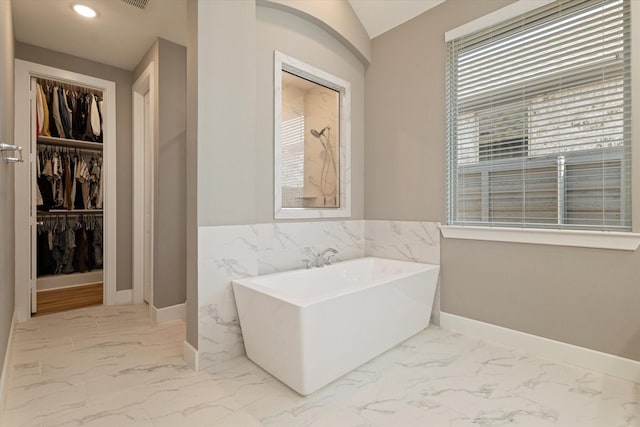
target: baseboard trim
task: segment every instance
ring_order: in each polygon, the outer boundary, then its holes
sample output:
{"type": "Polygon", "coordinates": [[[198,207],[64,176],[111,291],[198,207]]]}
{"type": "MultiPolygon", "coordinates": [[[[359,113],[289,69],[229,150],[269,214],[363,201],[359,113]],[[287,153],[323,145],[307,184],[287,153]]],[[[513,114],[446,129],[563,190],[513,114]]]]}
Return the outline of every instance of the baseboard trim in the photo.
{"type": "Polygon", "coordinates": [[[198,350],[196,349],[189,343],[185,340],[183,343],[183,358],[189,368],[193,369],[194,371],[198,371],[199,366],[198,365],[198,350]]]}
{"type": "Polygon", "coordinates": [[[119,305],[132,304],[133,302],[133,292],[130,288],[126,290],[121,290],[116,292],[116,304],[119,305]]]}
{"type": "Polygon", "coordinates": [[[151,318],[156,324],[160,324],[168,322],[175,320],[186,320],[186,303],[182,303],[171,306],[160,308],[156,308],[155,306],[151,306],[151,318]]]}
{"type": "Polygon", "coordinates": [[[1,373],[0,371],[0,417],[4,410],[6,394],[6,389],[8,385],[8,379],[13,340],[14,340],[15,326],[17,321],[16,312],[14,312],[8,337],[6,351],[4,356],[4,360],[1,373]]]}
{"type": "Polygon", "coordinates": [[[440,312],[440,326],[444,328],[497,344],[519,349],[540,357],[584,368],[632,382],[640,382],[640,362],[610,354],[597,351],[526,333],[479,321],[448,313],[440,312]]]}

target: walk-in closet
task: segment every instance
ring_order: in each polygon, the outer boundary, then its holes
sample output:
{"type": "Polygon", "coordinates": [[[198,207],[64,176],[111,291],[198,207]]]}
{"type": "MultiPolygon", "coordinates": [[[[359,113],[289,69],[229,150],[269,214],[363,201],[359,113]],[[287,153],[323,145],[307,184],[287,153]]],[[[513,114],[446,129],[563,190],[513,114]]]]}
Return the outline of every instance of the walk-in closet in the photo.
{"type": "Polygon", "coordinates": [[[61,82],[32,77],[31,93],[36,102],[35,120],[36,144],[35,185],[37,217],[36,256],[37,284],[37,298],[36,313],[41,314],[103,303],[103,259],[102,255],[103,237],[103,184],[101,171],[103,166],[102,91],[61,82]]]}
{"type": "Polygon", "coordinates": [[[108,292],[105,273],[115,258],[108,255],[110,239],[105,237],[108,233],[115,234],[107,224],[106,213],[115,212],[107,207],[115,200],[109,197],[108,191],[113,191],[115,174],[109,179],[108,167],[115,168],[115,157],[111,156],[113,124],[108,122],[115,119],[107,90],[113,83],[27,62],[20,61],[16,78],[28,83],[28,90],[16,89],[16,106],[22,101],[24,108],[17,112],[19,126],[29,141],[28,151],[29,167],[24,169],[30,174],[22,190],[30,197],[24,197],[22,207],[29,221],[16,217],[16,223],[23,222],[25,227],[16,227],[16,238],[26,237],[23,252],[29,261],[24,270],[16,269],[16,276],[28,273],[29,290],[24,295],[31,315],[40,315],[104,303],[108,292]]]}

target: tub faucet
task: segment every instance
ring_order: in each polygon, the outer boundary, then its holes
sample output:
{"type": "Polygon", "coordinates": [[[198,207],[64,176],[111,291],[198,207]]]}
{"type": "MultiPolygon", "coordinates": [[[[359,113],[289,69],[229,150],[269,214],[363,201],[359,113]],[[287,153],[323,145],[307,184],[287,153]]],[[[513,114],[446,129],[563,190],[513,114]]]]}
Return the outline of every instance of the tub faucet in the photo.
{"type": "Polygon", "coordinates": [[[321,267],[325,265],[332,265],[333,261],[333,257],[338,254],[338,250],[334,248],[327,248],[318,255],[317,262],[319,267],[321,267]],[[328,256],[325,261],[325,255],[326,255],[329,254],[329,256],[328,256]]]}
{"type": "Polygon", "coordinates": [[[316,266],[320,266],[319,261],[320,257],[319,255],[313,248],[309,247],[305,247],[304,252],[307,256],[303,261],[305,264],[305,268],[309,269],[315,265],[316,266]]]}
{"type": "Polygon", "coordinates": [[[315,267],[322,267],[325,265],[331,265],[333,262],[333,257],[338,254],[338,250],[334,248],[328,248],[323,251],[319,253],[310,247],[305,247],[304,252],[309,256],[303,260],[307,269],[312,267],[315,262],[315,267]],[[329,255],[325,261],[325,257],[328,253],[329,255]]]}

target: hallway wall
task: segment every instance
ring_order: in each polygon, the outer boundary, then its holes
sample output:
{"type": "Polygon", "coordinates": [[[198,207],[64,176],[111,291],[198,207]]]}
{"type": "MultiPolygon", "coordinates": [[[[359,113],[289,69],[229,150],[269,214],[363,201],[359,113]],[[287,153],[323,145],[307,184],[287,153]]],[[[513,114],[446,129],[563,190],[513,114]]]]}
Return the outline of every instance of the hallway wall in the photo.
{"type": "Polygon", "coordinates": [[[154,43],[134,70],[134,82],[138,78],[151,62],[155,64],[155,91],[156,95],[154,129],[154,254],[153,275],[154,279],[153,304],[157,309],[183,303],[186,297],[186,135],[186,48],[159,37],[154,43]]]}
{"type": "MultiPolygon", "coordinates": [[[[15,262],[14,251],[14,170],[17,165],[9,165],[0,160],[0,237],[0,290],[0,367],[3,366],[14,309],[14,267],[15,262]]],[[[14,41],[11,2],[6,0],[0,0],[0,142],[14,144],[14,41]]],[[[5,378],[0,378],[0,386],[5,379],[5,378]]],[[[2,396],[0,396],[0,408],[2,405],[2,396]]]]}
{"type": "Polygon", "coordinates": [[[116,82],[117,160],[117,228],[118,232],[117,241],[117,290],[132,289],[132,117],[132,95],[133,72],[47,49],[23,43],[15,42],[15,57],[24,60],[116,82]]]}

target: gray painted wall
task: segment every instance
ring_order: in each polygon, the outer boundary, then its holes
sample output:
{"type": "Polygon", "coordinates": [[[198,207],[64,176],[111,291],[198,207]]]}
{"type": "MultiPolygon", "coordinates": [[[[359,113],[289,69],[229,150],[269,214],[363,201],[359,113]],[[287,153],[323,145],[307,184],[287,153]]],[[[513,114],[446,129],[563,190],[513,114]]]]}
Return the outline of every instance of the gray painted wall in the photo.
{"type": "MultiPolygon", "coordinates": [[[[13,315],[15,298],[14,293],[14,272],[15,268],[14,247],[14,169],[21,165],[9,165],[0,160],[0,237],[0,290],[0,371],[3,364],[13,315]]],[[[0,1],[0,142],[14,144],[14,38],[11,5],[10,1],[0,1]]]]}
{"type": "Polygon", "coordinates": [[[349,2],[345,0],[326,0],[322,1],[312,0],[256,0],[258,5],[282,10],[301,17],[318,26],[337,39],[364,63],[368,64],[371,60],[371,45],[369,36],[349,2]]]}
{"type": "Polygon", "coordinates": [[[219,1],[198,1],[198,40],[197,53],[198,97],[197,150],[198,196],[198,226],[240,224],[252,224],[256,222],[256,209],[255,196],[257,162],[272,162],[271,158],[258,158],[255,153],[256,123],[256,99],[255,28],[256,4],[252,1],[217,0],[219,1]]]}
{"type": "Polygon", "coordinates": [[[187,242],[186,253],[187,257],[186,288],[187,322],[186,341],[197,350],[198,346],[198,236],[197,199],[198,178],[197,163],[198,137],[197,133],[198,123],[198,79],[197,64],[198,42],[197,38],[198,28],[197,14],[198,10],[198,3],[194,0],[188,0],[187,5],[187,93],[186,109],[187,113],[186,124],[186,188],[186,234],[187,242]]]}
{"type": "Polygon", "coordinates": [[[444,32],[510,3],[504,0],[449,0],[444,3],[372,40],[372,62],[366,72],[366,128],[365,218],[373,219],[444,221],[446,213],[445,197],[446,193],[445,76],[446,47],[444,41],[444,32]]]}
{"type": "Polygon", "coordinates": [[[133,82],[133,73],[129,71],[24,43],[16,42],[15,57],[19,59],[80,73],[111,81],[116,83],[117,167],[117,271],[117,290],[132,289],[132,145],[132,115],[131,86],[133,82]]]}
{"type": "Polygon", "coordinates": [[[364,67],[357,57],[341,43],[322,29],[293,14],[265,6],[256,7],[255,2],[220,1],[209,2],[205,1],[198,4],[198,19],[206,19],[206,26],[200,25],[198,31],[198,75],[202,76],[198,82],[198,93],[207,95],[198,97],[198,114],[201,119],[198,123],[198,225],[223,225],[274,222],[273,177],[273,49],[279,50],[347,80],[352,83],[352,219],[361,219],[364,215],[364,67]]]}
{"type": "MultiPolygon", "coordinates": [[[[633,359],[640,360],[640,342],[638,328],[640,320],[639,300],[640,254],[617,251],[443,239],[441,246],[442,311],[633,359]]],[[[445,95],[445,51],[444,32],[509,4],[507,0],[448,0],[435,8],[374,39],[372,43],[372,62],[366,74],[366,128],[365,215],[366,219],[445,221],[446,180],[445,95]]],[[[635,187],[634,196],[640,196],[640,187],[635,187]]]]}
{"type": "Polygon", "coordinates": [[[638,307],[640,292],[638,281],[640,274],[640,255],[634,252],[461,240],[441,239],[442,273],[441,303],[443,311],[552,339],[640,361],[640,311],[638,307]]]}
{"type": "Polygon", "coordinates": [[[185,302],[186,296],[186,113],[186,47],[159,38],[147,52],[134,71],[134,82],[153,60],[155,67],[155,89],[156,97],[154,143],[154,183],[154,280],[153,305],[158,308],[166,307],[185,302]]]}
{"type": "Polygon", "coordinates": [[[158,39],[159,57],[159,122],[158,171],[156,182],[158,186],[158,196],[155,201],[156,209],[154,228],[155,233],[154,280],[158,277],[161,281],[155,283],[154,305],[159,308],[184,303],[186,299],[186,48],[164,39],[158,39]]]}
{"type": "Polygon", "coordinates": [[[269,7],[258,6],[256,12],[256,41],[257,99],[255,107],[259,113],[256,118],[256,144],[255,148],[256,164],[256,198],[255,205],[258,223],[274,222],[274,121],[274,73],[273,69],[274,49],[330,73],[351,83],[351,127],[351,135],[352,219],[362,219],[364,215],[364,110],[365,91],[364,84],[364,65],[351,51],[335,38],[324,30],[293,14],[269,7]]]}

